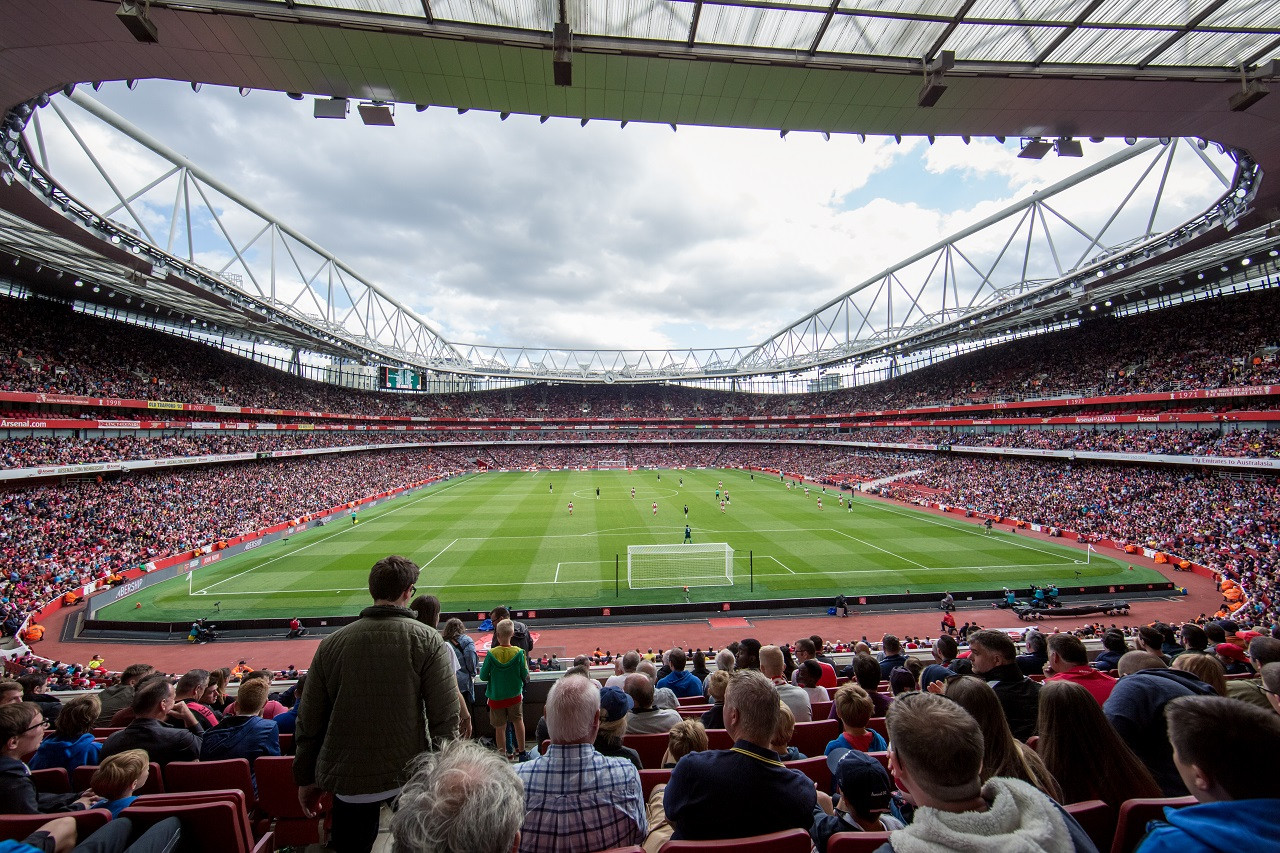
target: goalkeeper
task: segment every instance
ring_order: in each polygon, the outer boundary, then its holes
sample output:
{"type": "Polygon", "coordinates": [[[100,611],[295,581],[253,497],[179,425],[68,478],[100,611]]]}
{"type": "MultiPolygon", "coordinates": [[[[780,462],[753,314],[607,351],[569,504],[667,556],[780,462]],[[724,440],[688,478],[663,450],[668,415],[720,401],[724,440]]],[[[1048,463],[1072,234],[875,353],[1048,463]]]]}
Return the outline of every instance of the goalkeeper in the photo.
{"type": "Polygon", "coordinates": [[[684,532],[684,542],[692,544],[692,538],[690,525],[686,524],[684,532]]]}

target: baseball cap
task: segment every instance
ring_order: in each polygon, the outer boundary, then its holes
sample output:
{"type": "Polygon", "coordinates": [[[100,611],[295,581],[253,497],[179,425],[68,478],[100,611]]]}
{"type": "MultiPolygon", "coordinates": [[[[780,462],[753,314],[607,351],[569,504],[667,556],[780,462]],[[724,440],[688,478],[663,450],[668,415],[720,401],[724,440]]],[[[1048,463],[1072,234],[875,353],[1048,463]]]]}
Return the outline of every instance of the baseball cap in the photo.
{"type": "Polygon", "coordinates": [[[880,812],[888,810],[893,786],[887,770],[873,757],[861,751],[838,747],[828,757],[828,766],[839,789],[846,808],[864,818],[869,818],[880,812]]]}
{"type": "Polygon", "coordinates": [[[603,687],[600,692],[600,703],[603,713],[601,722],[615,722],[624,718],[633,707],[634,703],[631,697],[618,687],[603,687]]]}
{"type": "Polygon", "coordinates": [[[1215,648],[1215,652],[1220,656],[1241,662],[1247,662],[1247,657],[1245,651],[1240,647],[1233,643],[1219,643],[1215,648]]]}

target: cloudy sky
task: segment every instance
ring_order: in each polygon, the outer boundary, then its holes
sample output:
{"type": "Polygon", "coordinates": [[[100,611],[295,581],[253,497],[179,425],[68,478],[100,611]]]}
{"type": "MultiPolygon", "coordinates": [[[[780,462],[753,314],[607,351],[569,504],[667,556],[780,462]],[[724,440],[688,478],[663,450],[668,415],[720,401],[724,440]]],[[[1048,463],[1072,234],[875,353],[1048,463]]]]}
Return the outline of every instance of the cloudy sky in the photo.
{"type": "MultiPolygon", "coordinates": [[[[517,116],[398,107],[395,128],[365,127],[354,113],[347,121],[315,120],[310,99],[297,103],[278,93],[205,88],[197,95],[185,84],[144,80],[134,91],[109,83],[93,96],[322,246],[409,306],[454,342],[588,348],[700,348],[755,343],[892,264],[1031,192],[1123,147],[1123,142],[1086,143],[1084,161],[1051,156],[1039,162],[1018,159],[1016,143],[868,139],[740,130],[605,123],[517,116]]],[[[66,137],[44,122],[55,172],[85,200],[111,206],[110,192],[66,137]]],[[[139,187],[164,171],[153,157],[86,125],[81,132],[139,187]]],[[[1221,189],[1203,176],[1161,206],[1160,217],[1182,221],[1221,189]]],[[[155,232],[166,235],[175,186],[168,183],[139,207],[155,232]]],[[[231,256],[210,234],[196,245],[198,260],[216,270],[231,256]]],[[[262,227],[246,215],[222,208],[227,226],[242,240],[262,227]]],[[[1113,203],[1095,188],[1079,201],[1104,217],[1113,203]]]]}

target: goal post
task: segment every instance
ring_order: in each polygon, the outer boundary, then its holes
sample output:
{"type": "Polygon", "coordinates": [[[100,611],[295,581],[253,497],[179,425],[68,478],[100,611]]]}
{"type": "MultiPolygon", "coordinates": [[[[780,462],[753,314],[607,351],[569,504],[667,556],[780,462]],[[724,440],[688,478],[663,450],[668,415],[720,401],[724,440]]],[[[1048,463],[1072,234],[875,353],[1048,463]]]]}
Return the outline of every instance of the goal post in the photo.
{"type": "Polygon", "coordinates": [[[595,468],[599,470],[620,469],[625,469],[628,467],[626,459],[622,459],[608,460],[602,459],[597,461],[595,468]]]}
{"type": "Polygon", "coordinates": [[[660,545],[630,545],[627,549],[627,576],[629,589],[681,588],[686,587],[733,586],[733,549],[726,543],[697,543],[660,545]]]}

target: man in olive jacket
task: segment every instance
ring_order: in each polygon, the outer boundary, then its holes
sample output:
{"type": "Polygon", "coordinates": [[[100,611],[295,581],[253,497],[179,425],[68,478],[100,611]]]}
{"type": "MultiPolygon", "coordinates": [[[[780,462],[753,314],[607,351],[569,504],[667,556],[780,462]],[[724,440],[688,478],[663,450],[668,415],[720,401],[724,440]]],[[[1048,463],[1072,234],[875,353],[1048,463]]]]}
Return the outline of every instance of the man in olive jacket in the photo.
{"type": "Polygon", "coordinates": [[[406,765],[416,756],[459,732],[458,692],[450,657],[440,634],[420,622],[406,606],[414,592],[420,568],[405,557],[389,556],[372,566],[368,587],[375,604],[362,611],[359,619],[321,641],[309,669],[296,726],[294,773],[303,810],[314,815],[323,792],[334,793],[332,848],[340,853],[368,853],[376,840],[381,806],[395,798],[406,778],[406,765]]]}

